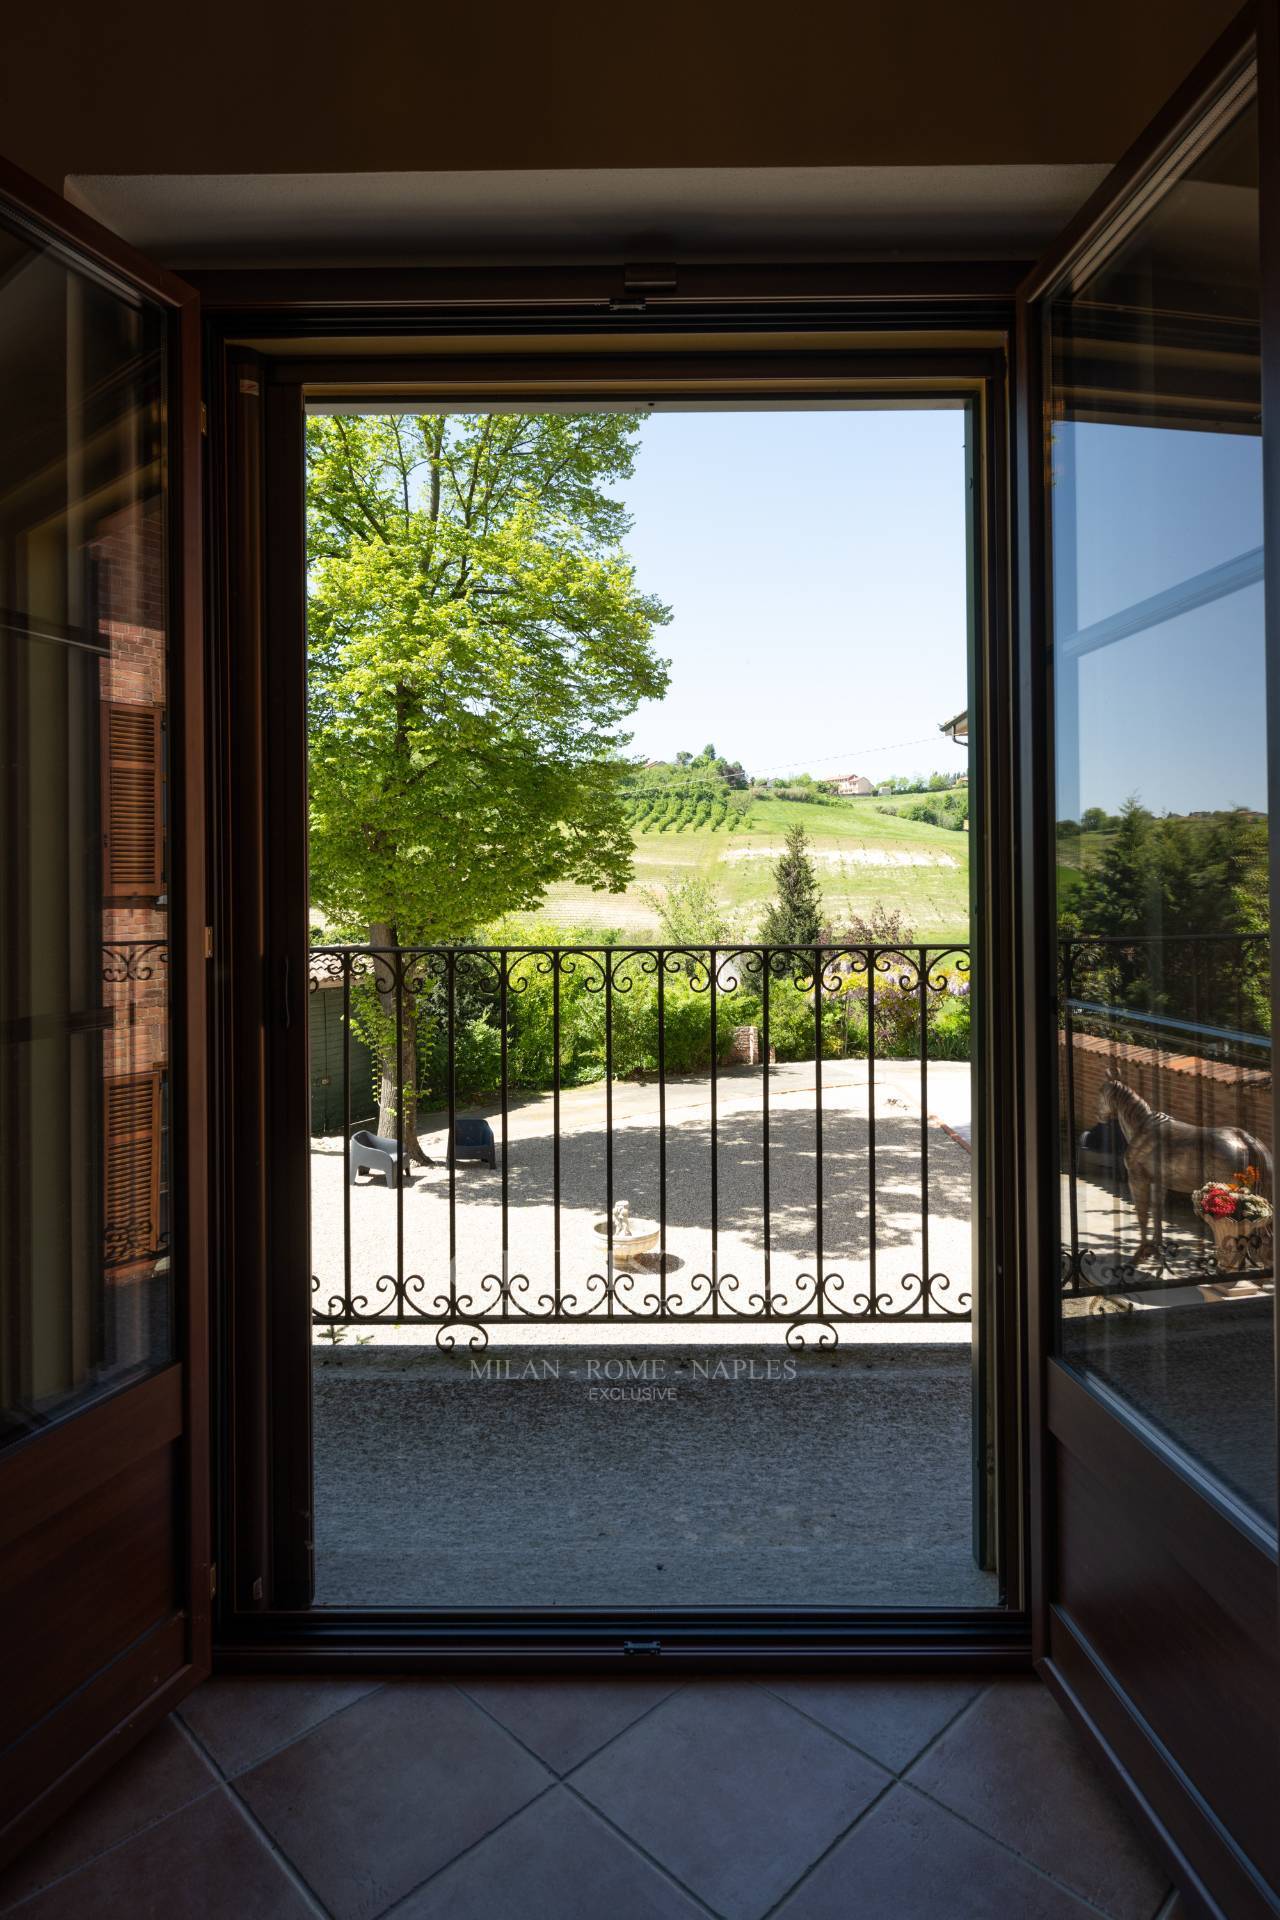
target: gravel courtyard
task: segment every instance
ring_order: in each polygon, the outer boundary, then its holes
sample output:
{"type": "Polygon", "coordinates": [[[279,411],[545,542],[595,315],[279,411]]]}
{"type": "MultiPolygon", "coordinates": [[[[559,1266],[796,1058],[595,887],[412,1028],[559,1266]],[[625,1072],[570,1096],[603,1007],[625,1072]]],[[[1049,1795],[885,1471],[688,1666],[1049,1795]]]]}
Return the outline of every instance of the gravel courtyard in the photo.
{"type": "MultiPolygon", "coordinates": [[[[318,1330],[314,1398],[317,1600],[320,1605],[471,1607],[994,1604],[995,1580],[972,1560],[970,1326],[968,1320],[842,1325],[838,1350],[788,1351],[784,1327],[717,1320],[662,1324],[647,1309],[657,1286],[656,1263],[621,1281],[618,1314],[587,1326],[490,1322],[483,1352],[437,1350],[434,1325],[352,1330],[335,1346],[318,1330]]],[[[919,1290],[903,1277],[921,1271],[921,1133],[927,1127],[930,1272],[950,1279],[939,1297],[954,1305],[970,1288],[969,1072],[964,1064],[932,1063],[923,1123],[918,1065],[893,1062],[876,1067],[876,1289],[900,1307],[919,1290]]],[[[849,1302],[871,1287],[867,1063],[826,1061],[822,1072],[825,1262],[832,1300],[849,1302]]],[[[764,1286],[761,1072],[734,1068],[718,1076],[720,1263],[727,1303],[742,1306],[764,1286]]],[[[807,1062],[774,1068],[770,1081],[772,1286],[790,1294],[815,1260],[815,1071],[807,1062]]],[[[710,1269],[710,1084],[704,1075],[668,1082],[668,1294],[700,1301],[710,1269]]],[[[605,1088],[561,1095],[561,1288],[584,1306],[601,1297],[605,1088]]],[[[541,1095],[512,1104],[508,1154],[510,1271],[527,1275],[530,1304],[547,1296],[553,1276],[552,1099],[541,1095]]],[[[500,1174],[464,1163],[455,1180],[458,1289],[483,1304],[501,1267],[500,1174]]],[[[615,1192],[639,1216],[658,1216],[658,1093],[655,1085],[614,1085],[615,1192]]],[[[441,1166],[417,1171],[402,1195],[403,1271],[443,1288],[448,1276],[448,1172],[441,1166]]],[[[379,1275],[397,1271],[397,1196],[380,1181],[349,1188],[353,1291],[377,1305],[379,1275]]],[[[343,1289],[344,1163],[338,1140],[312,1143],[313,1265],[324,1298],[343,1289]]],[[[445,1155],[444,1115],[426,1116],[422,1142],[433,1159],[445,1155]]]]}
{"type": "MultiPolygon", "coordinates": [[[[930,1063],[927,1123],[922,1127],[920,1072],[913,1062],[879,1062],[875,1072],[875,1286],[895,1310],[918,1298],[922,1262],[921,1139],[927,1137],[929,1265],[939,1303],[956,1309],[970,1290],[971,1157],[968,1149],[969,1069],[966,1063],[930,1063]]],[[[312,1141],[312,1258],[318,1308],[343,1292],[344,1193],[350,1205],[352,1291],[375,1313],[388,1297],[383,1275],[422,1275],[424,1304],[447,1289],[449,1269],[448,1173],[443,1164],[415,1171],[399,1196],[376,1178],[347,1189],[342,1141],[312,1141]]],[[[824,1262],[832,1304],[852,1306],[872,1285],[867,1062],[823,1062],[822,1151],[824,1262]]],[[[722,1070],[717,1087],[719,1261],[724,1307],[746,1313],[764,1285],[762,1074],[758,1068],[722,1070]]],[[[816,1251],[815,1071],[812,1062],[777,1066],[770,1075],[771,1281],[775,1292],[802,1299],[798,1276],[813,1273],[816,1251]]],[[[710,1079],[693,1076],[667,1082],[667,1295],[701,1307],[711,1269],[710,1079]]],[[[594,1229],[606,1211],[605,1087],[601,1084],[561,1094],[561,1289],[584,1311],[604,1298],[605,1247],[594,1229]]],[[[508,1121],[509,1261],[517,1299],[535,1311],[550,1292],[554,1273],[553,1098],[545,1093],[513,1103],[508,1121]]],[[[457,1288],[481,1309],[495,1299],[502,1266],[501,1176],[474,1162],[456,1169],[457,1288]]],[[[656,1220],[659,1209],[658,1087],[654,1084],[614,1083],[614,1198],[628,1201],[633,1217],[656,1220]]],[[[689,1330],[644,1323],[657,1289],[657,1256],[640,1272],[619,1275],[617,1319],[623,1340],[653,1334],[687,1340],[689,1330]]],[[[432,1160],[445,1158],[445,1115],[424,1116],[421,1139],[432,1160]]],[[[511,1336],[582,1339],[583,1328],[533,1327],[527,1320],[511,1336]]],[[[969,1344],[969,1327],[962,1322],[936,1331],[969,1344]]],[[[408,1328],[396,1338],[435,1339],[434,1326],[408,1328]]],[[[772,1342],[784,1332],[776,1324],[757,1331],[772,1342]]],[[[738,1325],[730,1337],[755,1337],[755,1329],[738,1325]]],[[[501,1138],[497,1111],[482,1111],[501,1138]]],[[[506,1331],[490,1322],[492,1339],[506,1331]]]]}

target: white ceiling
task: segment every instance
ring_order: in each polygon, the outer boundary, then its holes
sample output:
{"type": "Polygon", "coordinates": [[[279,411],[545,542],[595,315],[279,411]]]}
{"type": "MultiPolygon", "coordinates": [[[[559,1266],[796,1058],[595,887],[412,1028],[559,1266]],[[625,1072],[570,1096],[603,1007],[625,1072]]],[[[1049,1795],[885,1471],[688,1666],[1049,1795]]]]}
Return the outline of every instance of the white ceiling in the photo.
{"type": "Polygon", "coordinates": [[[871,256],[1023,258],[1040,250],[1105,176],[1105,165],[1064,164],[1031,166],[731,168],[204,175],[70,175],[67,196],[128,240],[170,265],[191,267],[289,261],[293,264],[491,261],[837,260],[871,256]]]}

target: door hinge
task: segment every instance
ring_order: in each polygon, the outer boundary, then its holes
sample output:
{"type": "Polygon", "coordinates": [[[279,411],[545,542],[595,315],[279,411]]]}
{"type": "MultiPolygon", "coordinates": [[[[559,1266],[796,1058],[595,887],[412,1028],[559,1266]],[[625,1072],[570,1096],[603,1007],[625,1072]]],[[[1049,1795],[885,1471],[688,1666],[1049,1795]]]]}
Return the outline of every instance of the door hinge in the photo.
{"type": "Polygon", "coordinates": [[[211,1599],[216,1597],[217,1587],[217,1570],[216,1563],[212,1563],[209,1572],[209,1590],[211,1599]]]}
{"type": "Polygon", "coordinates": [[[201,436],[207,436],[208,432],[208,417],[207,406],[205,402],[201,400],[199,410],[199,428],[201,436]]]}
{"type": "Polygon", "coordinates": [[[204,957],[208,960],[213,959],[214,947],[213,930],[211,926],[206,926],[204,930],[204,957]]]}

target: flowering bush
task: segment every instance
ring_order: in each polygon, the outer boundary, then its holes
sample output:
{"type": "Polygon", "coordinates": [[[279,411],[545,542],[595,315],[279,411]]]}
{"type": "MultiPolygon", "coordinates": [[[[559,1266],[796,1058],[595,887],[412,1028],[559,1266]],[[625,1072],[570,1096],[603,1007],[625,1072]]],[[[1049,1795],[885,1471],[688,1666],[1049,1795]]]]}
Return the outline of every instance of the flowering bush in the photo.
{"type": "Polygon", "coordinates": [[[1209,1182],[1192,1193],[1193,1206],[1200,1217],[1208,1220],[1229,1218],[1247,1220],[1271,1218],[1272,1206],[1256,1190],[1259,1178],[1258,1170],[1251,1165],[1225,1182],[1209,1182]]]}

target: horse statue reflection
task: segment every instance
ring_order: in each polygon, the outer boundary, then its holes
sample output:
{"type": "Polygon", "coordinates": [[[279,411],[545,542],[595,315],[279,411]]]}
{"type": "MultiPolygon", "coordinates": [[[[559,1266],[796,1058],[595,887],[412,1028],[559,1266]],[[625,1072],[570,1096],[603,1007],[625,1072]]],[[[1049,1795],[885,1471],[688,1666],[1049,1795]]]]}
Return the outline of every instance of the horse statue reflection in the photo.
{"type": "Polygon", "coordinates": [[[1139,1227],[1140,1243],[1134,1256],[1135,1263],[1163,1256],[1163,1201],[1168,1189],[1187,1194],[1211,1181],[1227,1181],[1253,1167],[1258,1173],[1257,1192],[1266,1199],[1273,1199],[1273,1161],[1269,1149],[1253,1135],[1238,1127],[1199,1127],[1155,1110],[1142,1096],[1112,1075],[1103,1082],[1099,1104],[1099,1120],[1117,1119],[1125,1141],[1125,1166],[1139,1227]]]}

